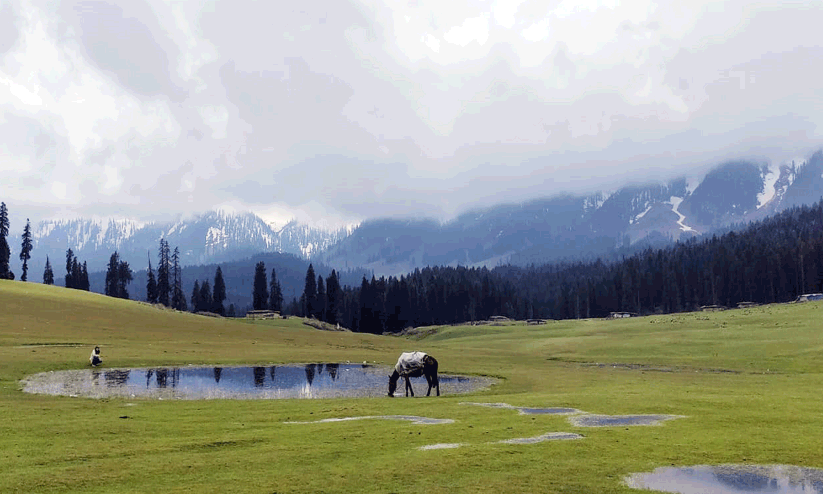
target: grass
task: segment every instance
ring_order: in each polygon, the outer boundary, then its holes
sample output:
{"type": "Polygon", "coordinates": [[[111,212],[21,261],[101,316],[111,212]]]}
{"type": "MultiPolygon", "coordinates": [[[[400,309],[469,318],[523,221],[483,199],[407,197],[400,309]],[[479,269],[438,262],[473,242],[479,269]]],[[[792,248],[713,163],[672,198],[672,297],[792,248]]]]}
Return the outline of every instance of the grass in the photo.
{"type": "Polygon", "coordinates": [[[823,468],[819,438],[823,417],[819,411],[823,379],[823,342],[818,323],[823,307],[820,303],[766,306],[716,313],[693,313],[618,320],[561,321],[537,326],[520,325],[443,327],[420,339],[319,331],[302,324],[301,320],[253,321],[208,318],[72,290],[29,283],[0,281],[0,492],[236,492],[240,493],[357,492],[493,492],[632,493],[621,481],[626,475],[662,466],[729,463],[784,464],[823,468]],[[165,401],[132,399],[87,399],[23,394],[18,380],[37,372],[85,367],[92,346],[101,345],[106,368],[186,365],[261,365],[286,363],[364,361],[392,364],[401,351],[421,349],[437,357],[441,372],[489,375],[502,379],[493,389],[473,394],[410,399],[248,400],[165,401]],[[460,405],[464,401],[508,403],[517,406],[571,407],[597,414],[669,414],[686,416],[659,426],[588,428],[573,427],[563,416],[523,416],[512,410],[460,405]],[[412,415],[456,419],[453,424],[415,425],[405,421],[371,420],[309,424],[285,423],[364,415],[412,415]],[[504,439],[536,436],[552,431],[581,433],[585,439],[523,445],[493,444],[504,439]],[[461,448],[421,451],[417,447],[440,443],[463,443],[461,448]]]}

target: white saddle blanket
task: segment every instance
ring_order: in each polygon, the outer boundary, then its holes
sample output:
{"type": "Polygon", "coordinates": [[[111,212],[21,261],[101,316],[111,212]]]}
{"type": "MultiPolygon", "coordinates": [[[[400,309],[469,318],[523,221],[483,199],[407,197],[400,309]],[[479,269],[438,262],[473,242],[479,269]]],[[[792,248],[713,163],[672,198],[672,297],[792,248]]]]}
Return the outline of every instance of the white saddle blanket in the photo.
{"type": "Polygon", "coordinates": [[[401,354],[395,367],[396,370],[401,376],[405,376],[414,371],[424,367],[423,359],[428,355],[423,352],[406,352],[401,354]]]}

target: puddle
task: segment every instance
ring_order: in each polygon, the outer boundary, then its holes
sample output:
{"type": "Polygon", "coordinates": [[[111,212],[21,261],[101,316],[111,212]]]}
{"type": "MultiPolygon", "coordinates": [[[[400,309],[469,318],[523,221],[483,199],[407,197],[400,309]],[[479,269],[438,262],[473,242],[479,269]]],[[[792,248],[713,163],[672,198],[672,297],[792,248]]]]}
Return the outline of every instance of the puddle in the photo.
{"type": "Polygon", "coordinates": [[[625,478],[626,485],[633,488],[684,494],[800,494],[823,494],[823,470],[785,465],[731,465],[709,466],[701,465],[690,467],[669,467],[659,468],[650,473],[633,474],[625,478]]]}
{"type": "Polygon", "coordinates": [[[333,418],[323,419],[315,421],[295,421],[283,422],[287,424],[311,424],[322,423],[339,422],[372,419],[393,420],[405,420],[409,421],[413,424],[420,425],[429,425],[450,424],[456,422],[452,419],[438,419],[425,417],[402,415],[388,415],[384,416],[365,416],[353,417],[333,418]]]}
{"type": "Polygon", "coordinates": [[[568,415],[577,414],[585,413],[573,408],[567,408],[551,407],[547,408],[531,407],[520,407],[511,405],[504,403],[487,403],[465,402],[461,402],[462,405],[471,405],[482,406],[492,408],[517,409],[521,415],[546,414],[568,415]]]}
{"type": "Polygon", "coordinates": [[[498,441],[497,443],[504,444],[533,444],[546,441],[582,439],[584,436],[575,433],[561,432],[553,432],[534,437],[528,438],[516,438],[498,441]]]}
{"type": "Polygon", "coordinates": [[[665,421],[680,418],[684,418],[684,416],[672,415],[617,415],[613,416],[607,415],[601,415],[587,414],[569,417],[569,420],[572,425],[579,427],[600,427],[623,426],[639,426],[658,425],[665,421]]]}
{"type": "Polygon", "coordinates": [[[425,445],[418,448],[420,450],[428,450],[449,449],[453,449],[461,447],[463,443],[442,443],[440,444],[425,445]]]}
{"type": "MultiPolygon", "coordinates": [[[[382,397],[387,395],[389,367],[354,364],[317,363],[303,365],[244,367],[183,367],[128,369],[88,369],[46,372],[30,376],[21,382],[24,391],[30,393],[94,398],[115,397],[135,397],[165,399],[268,399],[358,397],[382,397]]],[[[439,375],[441,394],[468,393],[489,387],[495,382],[492,378],[439,375]]],[[[426,391],[427,385],[424,377],[411,379],[414,389],[426,391]]]]}

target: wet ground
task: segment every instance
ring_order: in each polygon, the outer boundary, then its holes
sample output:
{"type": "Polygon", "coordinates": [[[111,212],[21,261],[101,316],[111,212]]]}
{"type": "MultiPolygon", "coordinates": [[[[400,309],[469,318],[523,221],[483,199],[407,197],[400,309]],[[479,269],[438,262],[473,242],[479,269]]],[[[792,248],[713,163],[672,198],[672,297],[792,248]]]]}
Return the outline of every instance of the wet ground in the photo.
{"type": "MultiPolygon", "coordinates": [[[[36,374],[21,381],[24,391],[30,393],[94,398],[117,397],[165,399],[273,399],[294,398],[385,397],[388,390],[388,376],[392,370],[387,366],[375,366],[363,364],[314,363],[302,365],[246,367],[184,367],[121,369],[91,369],[58,371],[36,374]]],[[[488,388],[497,381],[490,378],[440,374],[440,394],[461,394],[488,388]]],[[[417,397],[425,396],[428,386],[424,377],[410,379],[417,397]]]]}
{"type": "Polygon", "coordinates": [[[637,489],[645,489],[684,494],[823,494],[823,470],[785,465],[723,465],[711,466],[702,465],[689,467],[671,467],[659,468],[649,473],[639,473],[628,476],[625,481],[628,486],[637,489]]]}
{"type": "Polygon", "coordinates": [[[297,421],[283,422],[287,424],[310,424],[321,423],[342,422],[371,419],[390,420],[405,420],[417,425],[429,425],[450,424],[456,422],[452,419],[439,419],[426,417],[403,415],[385,415],[383,416],[361,416],[323,419],[315,421],[297,421]]]}
{"type": "Polygon", "coordinates": [[[585,414],[569,417],[569,422],[578,427],[601,427],[624,426],[637,426],[658,425],[665,421],[684,417],[673,415],[616,415],[612,416],[608,415],[585,414]]]}

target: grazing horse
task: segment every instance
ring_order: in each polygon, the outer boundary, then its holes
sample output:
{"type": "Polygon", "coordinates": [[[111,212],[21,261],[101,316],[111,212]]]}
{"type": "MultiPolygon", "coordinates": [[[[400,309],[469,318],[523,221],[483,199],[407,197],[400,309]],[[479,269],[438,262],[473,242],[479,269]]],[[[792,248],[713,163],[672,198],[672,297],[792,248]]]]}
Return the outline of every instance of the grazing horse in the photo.
{"type": "Polygon", "coordinates": [[[436,395],[440,396],[438,373],[438,363],[436,359],[429,355],[423,352],[407,352],[400,355],[394,371],[389,377],[389,384],[388,397],[394,397],[394,393],[397,387],[397,381],[402,376],[405,380],[405,384],[406,396],[415,396],[409,380],[410,377],[416,377],[425,376],[428,383],[428,390],[426,396],[430,396],[432,388],[436,388],[436,395]]]}

